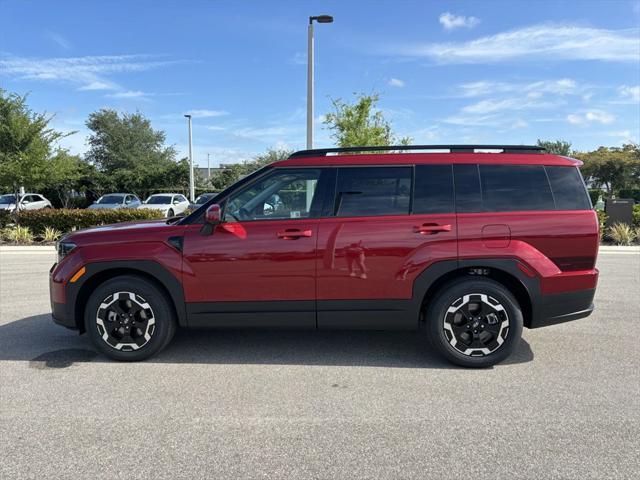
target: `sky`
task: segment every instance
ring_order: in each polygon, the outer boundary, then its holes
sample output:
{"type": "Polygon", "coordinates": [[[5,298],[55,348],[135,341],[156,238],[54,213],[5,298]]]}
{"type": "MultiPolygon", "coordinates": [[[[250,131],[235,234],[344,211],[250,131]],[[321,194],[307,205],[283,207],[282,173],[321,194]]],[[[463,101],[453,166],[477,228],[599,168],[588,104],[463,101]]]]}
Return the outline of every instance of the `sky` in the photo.
{"type": "Polygon", "coordinates": [[[306,137],[306,47],[309,15],[333,14],[335,23],[316,25],[315,147],[333,146],[332,134],[323,124],[323,115],[332,110],[332,99],[352,100],[355,93],[380,93],[379,106],[399,136],[409,135],[415,144],[532,144],[538,139],[568,139],[576,149],[587,150],[640,140],[640,2],[624,0],[578,1],[389,1],[70,1],[60,2],[0,0],[0,88],[26,95],[32,109],[53,115],[52,127],[71,134],[61,144],[75,154],[86,151],[87,115],[102,108],[145,114],[156,128],[166,132],[167,140],[184,157],[189,143],[185,113],[193,115],[194,161],[204,167],[209,153],[212,166],[246,160],[270,148],[303,149],[306,137]]]}

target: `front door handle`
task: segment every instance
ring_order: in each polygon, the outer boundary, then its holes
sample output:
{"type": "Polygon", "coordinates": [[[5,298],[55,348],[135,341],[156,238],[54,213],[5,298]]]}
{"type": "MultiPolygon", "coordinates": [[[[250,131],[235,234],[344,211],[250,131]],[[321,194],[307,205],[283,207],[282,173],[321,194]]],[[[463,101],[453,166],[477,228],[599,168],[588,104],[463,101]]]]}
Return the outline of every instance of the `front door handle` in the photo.
{"type": "Polygon", "coordinates": [[[291,229],[285,229],[277,232],[277,237],[284,240],[292,240],[297,239],[303,237],[312,237],[312,230],[308,229],[307,230],[291,229]]]}
{"type": "Polygon", "coordinates": [[[430,235],[435,234],[441,232],[451,232],[451,224],[438,225],[440,224],[424,224],[422,225],[414,227],[414,232],[424,235],[430,235]]]}

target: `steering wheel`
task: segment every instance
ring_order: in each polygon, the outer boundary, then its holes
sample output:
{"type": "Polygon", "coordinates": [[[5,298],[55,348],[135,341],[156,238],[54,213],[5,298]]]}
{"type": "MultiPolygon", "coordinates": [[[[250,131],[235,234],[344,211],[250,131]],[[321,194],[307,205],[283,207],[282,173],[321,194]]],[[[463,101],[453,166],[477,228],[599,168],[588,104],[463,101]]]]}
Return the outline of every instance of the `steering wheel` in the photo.
{"type": "Polygon", "coordinates": [[[253,218],[252,217],[249,211],[245,207],[241,207],[237,212],[239,220],[250,220],[253,218]]]}

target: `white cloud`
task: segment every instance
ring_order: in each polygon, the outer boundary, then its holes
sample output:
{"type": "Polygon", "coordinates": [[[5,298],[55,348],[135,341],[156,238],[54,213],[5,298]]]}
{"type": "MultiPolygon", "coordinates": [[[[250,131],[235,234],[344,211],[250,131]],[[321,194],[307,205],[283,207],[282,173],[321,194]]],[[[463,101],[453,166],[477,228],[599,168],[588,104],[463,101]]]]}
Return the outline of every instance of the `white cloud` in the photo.
{"type": "Polygon", "coordinates": [[[607,124],[611,123],[615,120],[615,116],[603,111],[599,110],[591,110],[583,113],[579,113],[571,114],[567,116],[567,121],[572,124],[585,124],[596,123],[607,124]]]}
{"type": "Polygon", "coordinates": [[[107,75],[134,72],[139,72],[162,67],[178,63],[177,61],[159,60],[155,56],[143,55],[122,55],[46,58],[17,57],[4,55],[0,57],[0,75],[36,81],[55,81],[77,85],[81,90],[120,89],[120,86],[106,78],[107,75]]]}
{"type": "Polygon", "coordinates": [[[526,100],[520,98],[492,99],[483,100],[474,104],[468,105],[462,108],[462,112],[473,114],[486,114],[500,111],[513,110],[521,110],[537,108],[547,108],[555,106],[555,103],[546,101],[539,101],[537,96],[526,100]]]}
{"type": "Polygon", "coordinates": [[[490,63],[523,60],[565,61],[570,60],[594,60],[616,62],[638,62],[640,58],[640,41],[638,28],[622,30],[610,30],[578,26],[567,24],[540,24],[479,38],[475,40],[464,42],[436,43],[417,45],[410,45],[394,49],[390,53],[413,57],[423,57],[430,58],[440,63],[490,63]]]}
{"type": "Polygon", "coordinates": [[[195,110],[190,110],[184,113],[190,115],[194,118],[206,118],[223,116],[229,114],[229,112],[221,110],[193,109],[195,110]]]}
{"type": "Polygon", "coordinates": [[[128,91],[123,91],[107,95],[107,97],[114,98],[130,99],[137,98],[142,98],[151,96],[154,94],[141,91],[126,90],[128,91]]]}
{"type": "Polygon", "coordinates": [[[298,65],[307,65],[307,54],[302,52],[296,52],[290,59],[289,61],[291,64],[298,65]]]}
{"type": "Polygon", "coordinates": [[[405,86],[405,82],[403,80],[395,78],[391,78],[388,82],[388,85],[395,87],[402,88],[405,86]]]}
{"type": "Polygon", "coordinates": [[[531,98],[536,98],[545,93],[557,94],[559,95],[576,94],[584,90],[585,86],[579,86],[575,80],[566,78],[555,80],[547,80],[525,83],[511,83],[505,82],[483,81],[474,82],[460,85],[461,93],[463,97],[475,97],[500,93],[509,93],[513,92],[525,94],[531,98]]]}
{"type": "Polygon", "coordinates": [[[620,96],[627,100],[630,100],[634,102],[640,102],[640,85],[632,86],[623,85],[618,89],[620,96]]]}
{"type": "Polygon", "coordinates": [[[464,16],[459,16],[452,14],[449,12],[444,12],[439,17],[439,21],[442,25],[445,30],[450,31],[459,28],[471,28],[475,26],[481,22],[478,18],[471,16],[468,17],[464,16]]]}
{"type": "Polygon", "coordinates": [[[64,37],[62,35],[55,32],[49,31],[47,35],[51,41],[52,41],[58,46],[64,50],[69,50],[71,47],[71,43],[64,37]]]}
{"type": "Polygon", "coordinates": [[[211,126],[207,126],[207,129],[213,131],[221,131],[226,130],[226,127],[221,126],[217,126],[213,125],[211,126]]]}

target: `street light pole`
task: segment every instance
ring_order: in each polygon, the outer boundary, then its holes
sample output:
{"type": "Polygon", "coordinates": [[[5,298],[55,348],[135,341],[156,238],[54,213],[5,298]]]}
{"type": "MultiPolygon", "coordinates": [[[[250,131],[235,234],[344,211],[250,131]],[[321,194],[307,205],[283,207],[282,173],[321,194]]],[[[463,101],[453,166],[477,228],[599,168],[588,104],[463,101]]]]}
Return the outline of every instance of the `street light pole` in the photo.
{"type": "Polygon", "coordinates": [[[207,153],[207,178],[210,183],[210,153],[207,153]]]}
{"type": "Polygon", "coordinates": [[[195,193],[194,170],[192,150],[192,116],[188,114],[183,115],[188,119],[188,124],[189,146],[189,157],[190,171],[189,180],[190,200],[192,203],[195,202],[195,193]]]}
{"type": "Polygon", "coordinates": [[[321,15],[319,16],[313,16],[309,17],[308,34],[307,75],[307,128],[306,149],[313,149],[313,133],[314,110],[314,27],[313,22],[316,21],[319,23],[333,23],[333,17],[328,15],[321,15]]]}

